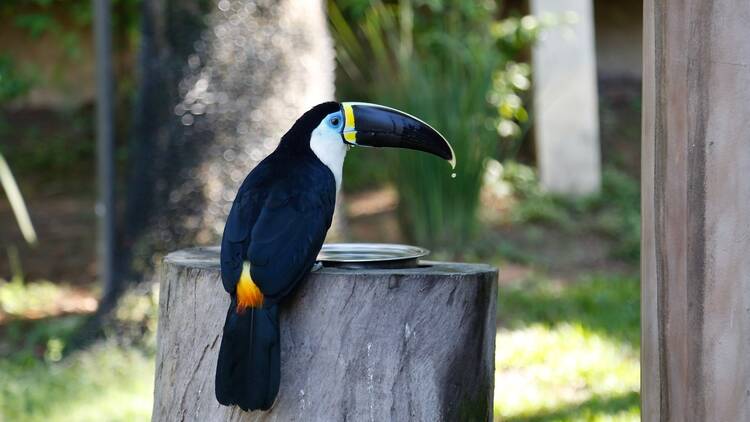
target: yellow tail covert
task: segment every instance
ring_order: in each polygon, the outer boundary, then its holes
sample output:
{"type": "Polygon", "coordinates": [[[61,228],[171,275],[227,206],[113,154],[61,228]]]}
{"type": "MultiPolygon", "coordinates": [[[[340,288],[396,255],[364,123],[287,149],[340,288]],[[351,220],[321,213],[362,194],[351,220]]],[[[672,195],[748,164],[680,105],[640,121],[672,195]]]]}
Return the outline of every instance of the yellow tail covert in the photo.
{"type": "Polygon", "coordinates": [[[250,266],[248,262],[243,263],[243,269],[239,280],[236,287],[237,303],[237,312],[242,312],[248,308],[259,308],[263,306],[264,297],[258,286],[253,281],[250,274],[250,266]]]}

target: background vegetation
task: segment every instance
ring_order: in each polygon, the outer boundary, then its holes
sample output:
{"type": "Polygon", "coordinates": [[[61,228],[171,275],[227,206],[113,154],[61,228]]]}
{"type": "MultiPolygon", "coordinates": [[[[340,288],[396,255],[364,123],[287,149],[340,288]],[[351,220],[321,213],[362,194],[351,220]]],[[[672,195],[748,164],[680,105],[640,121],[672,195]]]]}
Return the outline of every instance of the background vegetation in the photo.
{"type": "MultiPolygon", "coordinates": [[[[352,239],[363,241],[408,241],[432,247],[436,259],[480,260],[501,266],[497,339],[495,415],[499,421],[634,421],[639,419],[639,283],[637,274],[640,240],[638,166],[639,96],[602,93],[602,135],[605,169],[601,193],[579,199],[549,195],[539,188],[530,141],[532,117],[528,103],[532,79],[527,62],[529,46],[546,26],[573,24],[554,17],[531,17],[493,1],[453,2],[442,0],[329,0],[329,24],[337,47],[339,98],[386,103],[424,118],[450,139],[459,158],[455,178],[445,162],[418,154],[351,151],[346,163],[344,186],[352,239]]],[[[102,341],[75,351],[72,337],[95,307],[99,291],[93,272],[94,195],[92,105],[61,106],[52,110],[28,110],[20,106],[35,88],[57,82],[43,79],[40,66],[0,52],[0,151],[17,175],[45,247],[55,249],[54,259],[38,260],[24,268],[17,255],[35,253],[23,247],[9,209],[0,201],[0,236],[7,263],[0,280],[0,420],[147,421],[151,412],[157,291],[149,288],[127,295],[113,315],[102,341]]],[[[33,41],[53,34],[71,60],[89,53],[92,46],[80,35],[90,30],[91,12],[89,0],[11,0],[0,3],[0,17],[33,41]]],[[[140,1],[115,0],[115,43],[118,48],[118,96],[121,110],[129,110],[135,84],[131,69],[138,42],[140,1]]],[[[119,122],[120,144],[128,137],[127,111],[119,122]]],[[[76,72],[76,67],[60,66],[59,73],[76,72]]],[[[118,156],[120,164],[128,159],[122,147],[118,156]]]]}
{"type": "MultiPolygon", "coordinates": [[[[346,94],[373,102],[391,105],[419,116],[434,125],[451,142],[459,162],[453,173],[445,164],[431,157],[407,152],[387,153],[390,171],[386,178],[398,187],[400,204],[399,215],[402,229],[413,241],[430,247],[454,252],[466,250],[478,231],[477,209],[485,159],[497,155],[500,138],[521,135],[519,124],[527,123],[528,115],[519,94],[530,86],[528,66],[514,61],[534,37],[539,26],[535,18],[497,20],[495,2],[426,2],[403,0],[391,5],[377,1],[368,6],[356,2],[339,8],[335,2],[328,2],[339,62],[346,78],[346,94]]],[[[354,173],[359,165],[355,158],[346,169],[354,173]]]]}
{"type": "Polygon", "coordinates": [[[106,338],[90,347],[71,353],[66,353],[69,343],[86,318],[78,308],[55,309],[61,301],[87,300],[71,286],[42,281],[28,283],[17,277],[10,281],[0,280],[0,379],[0,420],[15,421],[130,421],[150,419],[152,404],[157,300],[156,291],[146,294],[132,294],[124,299],[115,313],[106,338]]]}

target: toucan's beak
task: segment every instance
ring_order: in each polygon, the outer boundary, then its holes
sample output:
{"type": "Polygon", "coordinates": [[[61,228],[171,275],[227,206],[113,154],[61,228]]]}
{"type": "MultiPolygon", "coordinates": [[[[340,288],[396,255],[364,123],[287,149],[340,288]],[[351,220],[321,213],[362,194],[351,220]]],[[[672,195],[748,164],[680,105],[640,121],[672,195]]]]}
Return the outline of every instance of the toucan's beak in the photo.
{"type": "Polygon", "coordinates": [[[451,166],[455,168],[455,158],[452,147],[448,142],[439,132],[423,121],[404,112],[388,107],[374,104],[355,102],[341,102],[344,124],[342,131],[342,137],[345,143],[352,145],[374,147],[391,147],[412,149],[430,153],[438,156],[450,162],[451,166]]]}

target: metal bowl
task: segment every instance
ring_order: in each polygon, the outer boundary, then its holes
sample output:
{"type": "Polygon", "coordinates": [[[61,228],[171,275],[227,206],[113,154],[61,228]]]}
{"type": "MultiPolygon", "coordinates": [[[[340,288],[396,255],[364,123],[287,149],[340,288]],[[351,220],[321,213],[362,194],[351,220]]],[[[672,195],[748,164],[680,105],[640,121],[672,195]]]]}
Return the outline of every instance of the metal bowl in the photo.
{"type": "Polygon", "coordinates": [[[323,245],[317,259],[325,267],[333,267],[355,269],[377,268],[382,269],[405,268],[419,267],[419,259],[429,254],[429,250],[419,247],[407,245],[376,243],[333,243],[323,245]]]}

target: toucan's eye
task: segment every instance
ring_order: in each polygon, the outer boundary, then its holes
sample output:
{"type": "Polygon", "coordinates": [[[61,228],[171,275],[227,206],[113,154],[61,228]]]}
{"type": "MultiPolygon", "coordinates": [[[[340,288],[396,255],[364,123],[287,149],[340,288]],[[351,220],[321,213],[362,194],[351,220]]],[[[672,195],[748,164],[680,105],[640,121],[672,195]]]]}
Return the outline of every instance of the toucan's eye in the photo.
{"type": "Polygon", "coordinates": [[[330,124],[335,127],[339,126],[340,122],[340,118],[337,116],[333,116],[330,120],[330,124]]]}

